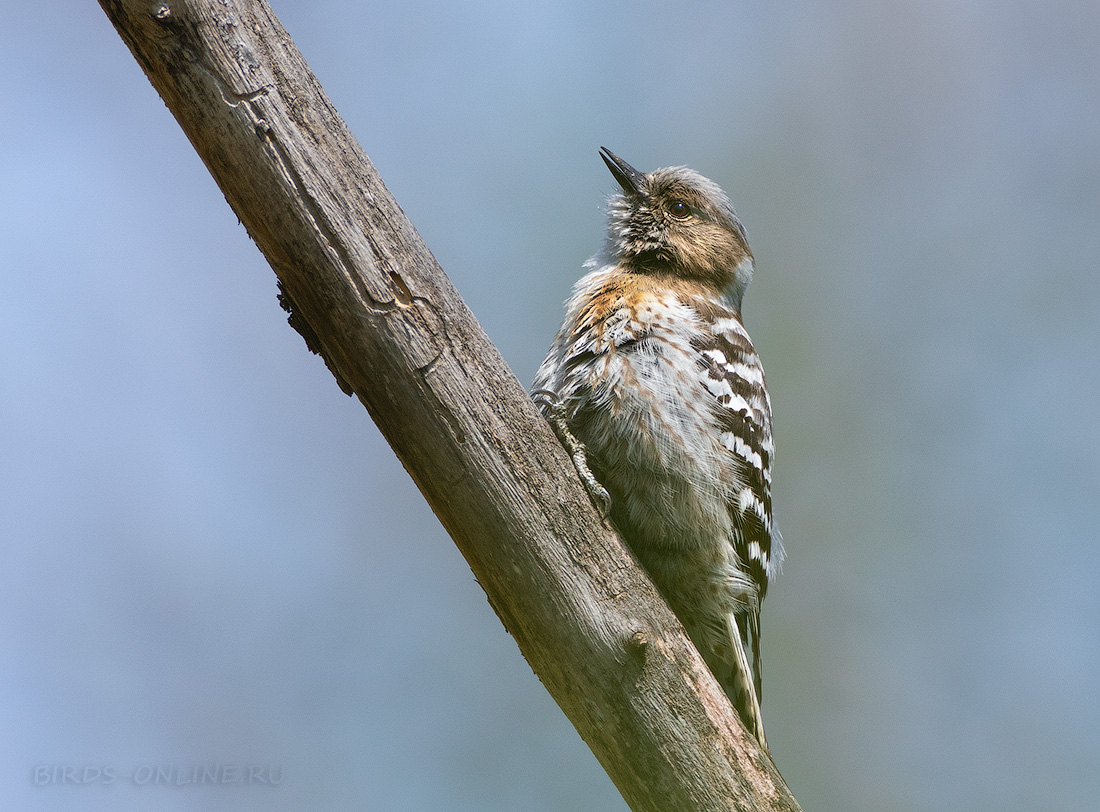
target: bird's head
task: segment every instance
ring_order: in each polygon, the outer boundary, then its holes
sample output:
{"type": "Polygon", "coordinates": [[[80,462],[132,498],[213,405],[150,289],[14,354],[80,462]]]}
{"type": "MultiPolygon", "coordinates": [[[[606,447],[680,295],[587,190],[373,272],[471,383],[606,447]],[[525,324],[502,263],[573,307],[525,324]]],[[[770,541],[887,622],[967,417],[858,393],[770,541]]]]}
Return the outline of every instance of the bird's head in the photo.
{"type": "Polygon", "coordinates": [[[639,273],[668,276],[711,286],[725,293],[739,311],[744,291],[752,277],[753,259],[744,230],[728,198],[718,185],[687,167],[670,167],[643,174],[606,148],[601,148],[601,156],[622,189],[609,203],[607,259],[639,273]]]}

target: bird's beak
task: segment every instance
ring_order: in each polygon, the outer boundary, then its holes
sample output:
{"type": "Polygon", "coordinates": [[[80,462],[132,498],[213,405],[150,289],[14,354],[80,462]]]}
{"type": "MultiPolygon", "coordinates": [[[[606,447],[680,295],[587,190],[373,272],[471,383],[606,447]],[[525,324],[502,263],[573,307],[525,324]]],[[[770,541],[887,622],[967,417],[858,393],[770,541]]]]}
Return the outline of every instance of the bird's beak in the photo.
{"type": "Polygon", "coordinates": [[[616,180],[628,196],[636,196],[641,194],[645,181],[645,175],[638,171],[624,160],[605,147],[601,147],[600,154],[606,164],[616,180]]]}

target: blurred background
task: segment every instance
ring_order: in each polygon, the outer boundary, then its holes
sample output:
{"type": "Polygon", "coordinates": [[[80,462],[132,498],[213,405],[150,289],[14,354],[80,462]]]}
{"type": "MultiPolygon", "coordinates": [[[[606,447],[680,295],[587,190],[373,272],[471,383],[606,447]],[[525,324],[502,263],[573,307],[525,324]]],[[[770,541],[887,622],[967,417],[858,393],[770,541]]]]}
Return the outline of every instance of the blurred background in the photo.
{"type": "MultiPolygon", "coordinates": [[[[561,303],[602,237],[604,199],[616,186],[596,153],[605,144],[642,170],[685,163],[718,181],[734,199],[758,261],[744,316],[768,369],[778,442],[775,501],[790,557],[764,608],[765,717],[775,758],[801,805],[814,812],[1088,810],[1100,792],[1100,279],[1100,3],[1057,0],[1041,8],[1015,0],[764,2],[355,3],[274,1],[276,11],[398,199],[521,381],[529,382],[562,315],[561,303]]],[[[0,800],[18,810],[625,810],[616,790],[521,657],[454,547],[357,401],[345,397],[278,308],[274,276],[96,2],[10,0],[0,7],[0,287],[0,800]],[[179,786],[149,781],[149,769],[260,767],[275,784],[179,786]],[[64,767],[130,774],[111,782],[66,780],[64,767]]]]}

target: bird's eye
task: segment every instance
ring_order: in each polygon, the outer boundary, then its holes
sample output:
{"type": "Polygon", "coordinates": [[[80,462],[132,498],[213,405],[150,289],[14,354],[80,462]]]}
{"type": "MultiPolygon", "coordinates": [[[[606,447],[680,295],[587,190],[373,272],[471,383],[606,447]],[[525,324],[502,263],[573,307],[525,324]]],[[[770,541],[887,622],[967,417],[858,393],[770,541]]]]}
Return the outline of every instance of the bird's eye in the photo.
{"type": "Polygon", "coordinates": [[[668,205],[668,210],[674,218],[682,220],[688,218],[691,213],[689,206],[683,200],[674,200],[668,205]]]}

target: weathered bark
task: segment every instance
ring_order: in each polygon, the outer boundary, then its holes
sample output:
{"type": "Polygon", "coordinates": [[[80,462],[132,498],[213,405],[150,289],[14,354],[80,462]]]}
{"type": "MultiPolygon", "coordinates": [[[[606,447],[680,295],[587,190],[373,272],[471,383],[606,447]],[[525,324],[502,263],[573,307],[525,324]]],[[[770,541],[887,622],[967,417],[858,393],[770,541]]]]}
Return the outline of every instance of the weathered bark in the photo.
{"type": "Polygon", "coordinates": [[[741,727],[725,696],[644,573],[594,509],[561,446],[409,223],[268,6],[257,0],[100,0],[101,5],[208,167],[236,214],[273,267],[293,312],[291,323],[324,358],[343,389],[359,397],[458,546],[526,659],[599,759],[633,810],[798,810],[770,758],[741,727]]]}

